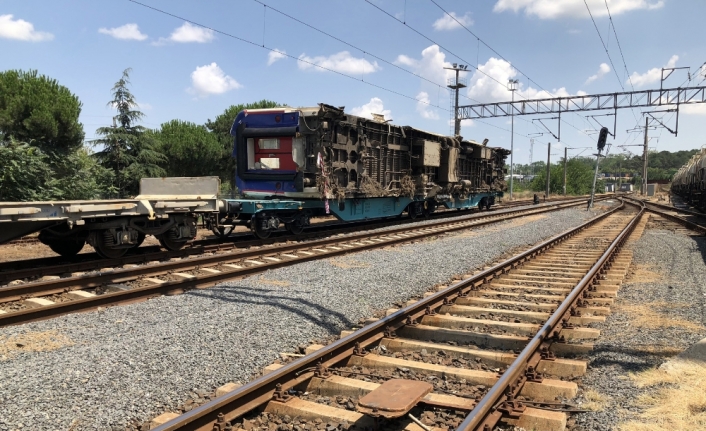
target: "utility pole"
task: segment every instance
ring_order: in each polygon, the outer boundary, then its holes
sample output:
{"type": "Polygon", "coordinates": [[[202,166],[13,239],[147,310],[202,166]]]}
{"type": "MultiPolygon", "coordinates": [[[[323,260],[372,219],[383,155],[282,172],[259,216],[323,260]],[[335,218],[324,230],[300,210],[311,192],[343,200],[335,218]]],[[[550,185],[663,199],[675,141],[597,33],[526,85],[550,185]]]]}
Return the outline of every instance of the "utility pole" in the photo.
{"type": "Polygon", "coordinates": [[[455,70],[455,81],[448,83],[447,87],[455,91],[455,100],[453,112],[454,112],[454,136],[460,135],[461,125],[461,121],[458,114],[459,98],[459,89],[467,87],[465,83],[459,81],[459,71],[466,71],[468,66],[459,64],[453,63],[451,68],[445,67],[443,69],[450,70],[455,70]]]}
{"type": "MultiPolygon", "coordinates": [[[[514,108],[510,108],[513,109],[511,119],[511,159],[510,163],[511,165],[510,188],[510,200],[514,199],[513,198],[514,168],[513,158],[514,154],[514,108]]],[[[509,79],[507,86],[507,88],[512,94],[512,100],[514,103],[514,93],[517,89],[519,81],[516,79],[509,79]]]]}
{"type": "Polygon", "coordinates": [[[569,148],[565,147],[564,154],[564,160],[563,181],[563,195],[566,196],[567,192],[567,153],[568,149],[569,148]]]}
{"type": "Polygon", "coordinates": [[[546,168],[546,188],[545,197],[549,199],[550,187],[550,169],[551,147],[551,143],[548,143],[547,165],[546,168]]]}
{"type": "Polygon", "coordinates": [[[530,146],[529,163],[531,170],[531,174],[534,175],[534,166],[532,165],[533,161],[533,152],[534,138],[531,138],[530,141],[530,146]]]}
{"type": "Polygon", "coordinates": [[[648,156],[648,129],[649,117],[645,115],[645,125],[644,138],[643,161],[643,165],[642,186],[641,195],[645,197],[647,190],[647,178],[648,156]]]}

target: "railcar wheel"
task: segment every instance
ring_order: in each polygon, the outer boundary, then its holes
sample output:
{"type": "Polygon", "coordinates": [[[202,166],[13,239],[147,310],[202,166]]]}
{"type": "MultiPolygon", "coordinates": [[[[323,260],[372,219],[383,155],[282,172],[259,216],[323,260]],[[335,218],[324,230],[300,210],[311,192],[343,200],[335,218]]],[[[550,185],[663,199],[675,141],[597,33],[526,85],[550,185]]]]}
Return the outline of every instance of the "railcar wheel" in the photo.
{"type": "Polygon", "coordinates": [[[407,211],[410,218],[411,219],[413,220],[417,218],[417,208],[415,203],[412,203],[407,207],[407,211]]]}
{"type": "Polygon", "coordinates": [[[260,222],[253,222],[252,225],[251,229],[254,235],[260,239],[265,239],[269,238],[272,232],[272,231],[262,227],[260,222]]]}
{"type": "Polygon", "coordinates": [[[173,251],[179,250],[185,246],[186,241],[179,241],[174,239],[169,236],[169,232],[159,235],[158,238],[160,245],[164,248],[168,250],[173,251]]]}
{"type": "Polygon", "coordinates": [[[300,235],[303,231],[304,230],[304,226],[302,222],[298,219],[294,220],[295,221],[285,223],[285,229],[290,233],[294,235],[300,235]]]}
{"type": "Polygon", "coordinates": [[[113,237],[110,231],[106,230],[102,231],[92,231],[93,239],[92,243],[95,250],[101,257],[109,259],[116,259],[125,255],[130,247],[122,248],[117,248],[113,247],[114,243],[113,237]]]}
{"type": "Polygon", "coordinates": [[[490,207],[487,203],[487,199],[486,198],[482,198],[478,204],[479,211],[482,211],[485,206],[488,210],[490,207]]]}
{"type": "Polygon", "coordinates": [[[85,241],[58,241],[48,244],[48,245],[52,251],[64,257],[73,257],[79,253],[85,245],[85,241]]]}

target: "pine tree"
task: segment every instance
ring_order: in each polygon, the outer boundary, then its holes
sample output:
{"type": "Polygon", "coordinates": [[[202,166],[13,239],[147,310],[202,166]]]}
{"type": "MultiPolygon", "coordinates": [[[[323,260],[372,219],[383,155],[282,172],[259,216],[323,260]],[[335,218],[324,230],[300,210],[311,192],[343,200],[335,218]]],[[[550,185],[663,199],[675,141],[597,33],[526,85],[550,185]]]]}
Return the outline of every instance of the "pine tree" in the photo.
{"type": "Polygon", "coordinates": [[[112,127],[102,127],[96,130],[96,134],[103,138],[93,140],[93,144],[103,148],[95,153],[101,164],[113,172],[115,180],[115,187],[119,198],[130,196],[138,193],[140,179],[144,177],[156,177],[165,175],[165,170],[158,165],[166,161],[164,155],[157,151],[157,143],[153,135],[144,127],[137,124],[144,116],[135,100],[133,95],[128,88],[130,68],[123,71],[122,78],[116,82],[112,89],[113,98],[107,105],[116,109],[118,113],[114,118],[112,127]]]}

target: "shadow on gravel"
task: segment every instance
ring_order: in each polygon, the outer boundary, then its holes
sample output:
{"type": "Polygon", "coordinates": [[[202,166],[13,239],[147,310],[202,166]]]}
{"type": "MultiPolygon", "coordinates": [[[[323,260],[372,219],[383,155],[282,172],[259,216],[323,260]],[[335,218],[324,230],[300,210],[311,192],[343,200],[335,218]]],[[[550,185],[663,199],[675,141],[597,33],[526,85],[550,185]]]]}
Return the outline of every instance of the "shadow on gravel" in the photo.
{"type": "Polygon", "coordinates": [[[701,254],[704,262],[706,265],[706,236],[704,237],[694,237],[694,241],[696,245],[697,248],[701,254]]]}
{"type": "Polygon", "coordinates": [[[593,355],[595,356],[591,363],[591,367],[605,367],[614,366],[626,372],[638,372],[654,368],[662,363],[667,359],[676,356],[682,349],[666,346],[653,346],[648,349],[628,347],[616,345],[601,345],[594,347],[593,355]],[[654,349],[654,347],[662,348],[660,349],[654,349]]]}
{"type": "MultiPolygon", "coordinates": [[[[258,306],[275,307],[295,315],[297,315],[318,326],[329,330],[336,331],[342,328],[349,328],[355,325],[345,315],[303,298],[281,295],[281,291],[275,289],[255,288],[243,286],[228,286],[226,287],[213,287],[205,291],[192,290],[184,294],[197,296],[207,299],[212,299],[241,304],[248,304],[258,306]],[[274,294],[274,292],[280,293],[280,295],[274,294]]],[[[273,312],[263,307],[262,312],[267,313],[273,312]]]]}

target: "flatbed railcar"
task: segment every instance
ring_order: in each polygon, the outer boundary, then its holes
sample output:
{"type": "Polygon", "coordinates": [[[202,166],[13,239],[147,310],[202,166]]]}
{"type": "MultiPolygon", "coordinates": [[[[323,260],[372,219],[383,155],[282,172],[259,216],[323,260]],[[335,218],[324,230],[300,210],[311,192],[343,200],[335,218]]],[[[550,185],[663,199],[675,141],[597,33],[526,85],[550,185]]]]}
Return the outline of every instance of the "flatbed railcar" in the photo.
{"type": "Polygon", "coordinates": [[[410,217],[427,216],[440,207],[449,209],[490,208],[507,188],[504,179],[506,158],[510,153],[507,149],[487,147],[487,140],[481,143],[464,139],[460,136],[445,136],[406,126],[393,125],[378,114],[372,119],[345,113],[343,107],[321,104],[312,108],[278,108],[241,111],[236,117],[231,130],[234,139],[233,156],[236,160],[236,184],[244,199],[225,199],[222,212],[212,222],[212,228],[222,232],[239,223],[247,223],[256,236],[265,238],[282,225],[291,233],[300,233],[312,217],[332,214],[343,222],[400,216],[406,212],[410,217]]]}
{"type": "Polygon", "coordinates": [[[699,154],[695,154],[686,164],[679,169],[672,179],[671,192],[681,197],[694,206],[702,211],[706,212],[706,148],[702,148],[699,154]]]}
{"type": "Polygon", "coordinates": [[[0,202],[0,244],[31,233],[39,232],[38,239],[60,255],[67,257],[75,256],[88,242],[103,258],[117,258],[140,245],[147,235],[155,235],[163,247],[172,250],[180,249],[196,236],[196,226],[197,214],[202,213],[210,215],[219,211],[218,193],[220,185],[219,177],[198,177],[194,178],[143,178],[140,184],[140,195],[131,199],[26,202],[0,202]]]}

